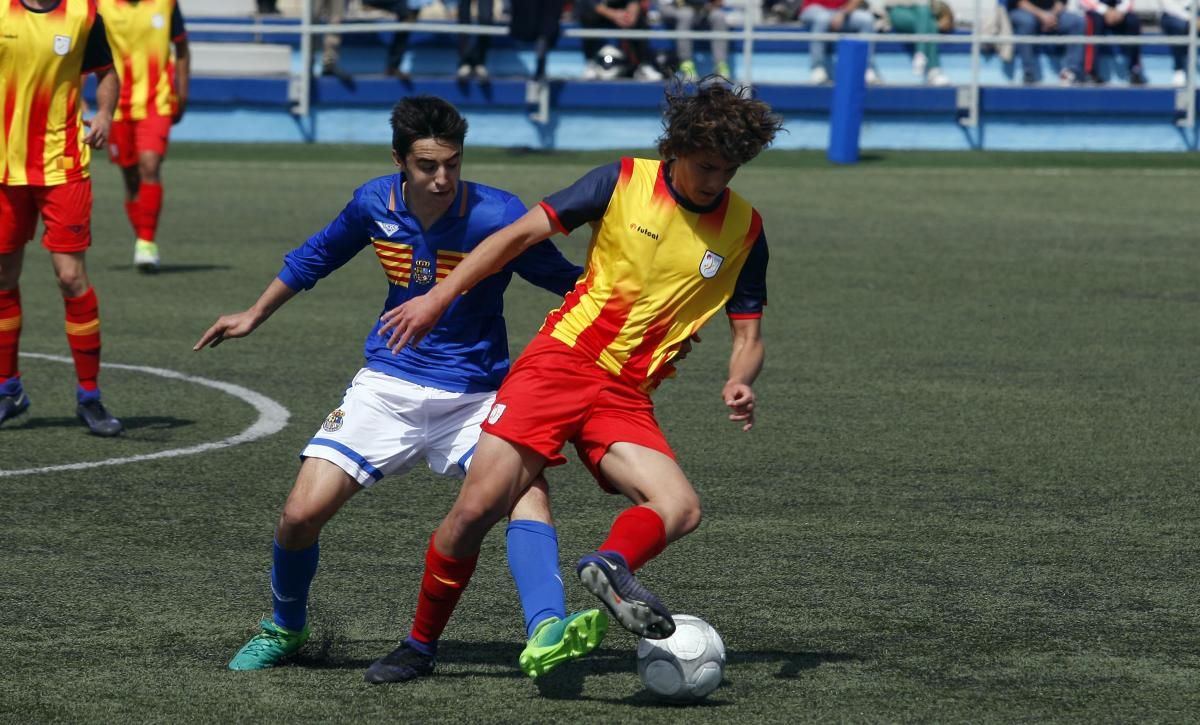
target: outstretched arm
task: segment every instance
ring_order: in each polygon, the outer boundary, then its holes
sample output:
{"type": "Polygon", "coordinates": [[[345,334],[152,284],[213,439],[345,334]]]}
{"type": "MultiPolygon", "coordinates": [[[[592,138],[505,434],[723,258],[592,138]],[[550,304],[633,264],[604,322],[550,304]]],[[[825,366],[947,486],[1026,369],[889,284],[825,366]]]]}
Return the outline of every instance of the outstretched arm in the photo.
{"type": "Polygon", "coordinates": [[[550,237],[555,229],[543,207],[539,205],[532,208],[510,225],[490,235],[473,250],[445,279],[438,283],[428,292],[388,311],[381,318],[380,336],[390,334],[387,346],[396,353],[410,342],[417,343],[424,337],[454,300],[485,278],[497,272],[525,249],[550,237]]]}
{"type": "Polygon", "coordinates": [[[731,410],[729,420],[736,422],[742,422],[742,431],[749,431],[754,425],[755,396],[751,386],[761,371],[765,357],[765,349],[761,334],[761,318],[756,317],[748,318],[730,318],[730,326],[732,338],[732,348],[729,366],[729,377],[722,390],[723,401],[731,410]]]}
{"type": "Polygon", "coordinates": [[[276,310],[298,293],[276,277],[270,284],[253,306],[243,312],[222,316],[207,330],[193,347],[194,352],[207,347],[215,347],[226,339],[244,337],[250,334],[276,310]]]}

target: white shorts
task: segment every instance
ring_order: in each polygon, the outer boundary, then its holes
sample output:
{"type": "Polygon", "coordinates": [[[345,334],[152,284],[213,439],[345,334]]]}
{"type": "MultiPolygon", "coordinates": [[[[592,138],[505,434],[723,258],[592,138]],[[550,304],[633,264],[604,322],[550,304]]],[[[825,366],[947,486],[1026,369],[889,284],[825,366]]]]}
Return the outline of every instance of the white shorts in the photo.
{"type": "Polygon", "coordinates": [[[480,427],[494,400],[495,392],[457,393],[422,386],[365,368],[356,374],[340,406],[330,414],[300,456],[319,458],[337,465],[366,488],[385,475],[402,473],[412,468],[423,458],[434,473],[463,478],[480,435],[480,427]]]}

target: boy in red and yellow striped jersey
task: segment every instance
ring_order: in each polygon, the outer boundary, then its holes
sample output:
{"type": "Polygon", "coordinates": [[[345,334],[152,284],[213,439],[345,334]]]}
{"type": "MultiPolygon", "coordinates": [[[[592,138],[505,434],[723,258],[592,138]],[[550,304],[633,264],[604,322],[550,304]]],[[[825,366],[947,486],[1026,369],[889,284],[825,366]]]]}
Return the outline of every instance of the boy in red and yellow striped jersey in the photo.
{"type": "Polygon", "coordinates": [[[77,374],[77,413],[94,435],[119,435],[123,426],[102,406],[97,382],[100,353],[100,328],[97,299],[85,269],[85,250],[90,246],[91,188],[89,172],[90,148],[103,148],[108,139],[119,87],[103,25],[95,0],[14,0],[0,4],[0,143],[0,423],[22,414],[30,405],[21,383],[17,360],[22,317],[19,284],[26,245],[33,237],[40,214],[46,228],[41,242],[51,253],[52,262],[65,303],[65,327],[77,374]],[[85,72],[97,74],[97,114],[88,122],[82,121],[82,76],[85,72]]]}
{"type": "MultiPolygon", "coordinates": [[[[654,639],[669,637],[675,628],[670,612],[632,573],[700,523],[700,503],[656,421],[649,393],[667,376],[702,324],[724,306],[733,338],[728,377],[721,392],[732,421],[749,431],[754,421],[754,382],[765,360],[760,323],[766,296],[767,245],[760,217],[751,205],[727,187],[738,169],[770,144],[782,123],[769,107],[719,83],[704,83],[692,95],[681,89],[669,93],[664,132],[658,143],[662,161],[629,158],[594,170],[484,241],[427,294],[384,313],[380,329],[394,351],[421,339],[455,299],[530,245],[587,223],[593,231],[584,275],[519,358],[498,392],[458,499],[431,539],[410,640],[423,643],[439,637],[470,577],[484,536],[545,467],[566,462],[560,451],[569,440],[605,491],[624,494],[635,505],[619,514],[600,548],[580,560],[576,571],[585,585],[631,633],[654,639]]],[[[408,681],[431,671],[406,644],[380,661],[392,661],[391,681],[408,681]]]]}
{"type": "Polygon", "coordinates": [[[122,168],[126,192],[125,209],[136,236],[134,266],[142,272],[157,272],[160,261],[156,235],[162,204],[161,164],[166,153],[171,125],[181,120],[187,104],[190,58],[183,16],[176,0],[98,0],[100,11],[105,20],[121,88],[110,144],[110,159],[122,168]]]}

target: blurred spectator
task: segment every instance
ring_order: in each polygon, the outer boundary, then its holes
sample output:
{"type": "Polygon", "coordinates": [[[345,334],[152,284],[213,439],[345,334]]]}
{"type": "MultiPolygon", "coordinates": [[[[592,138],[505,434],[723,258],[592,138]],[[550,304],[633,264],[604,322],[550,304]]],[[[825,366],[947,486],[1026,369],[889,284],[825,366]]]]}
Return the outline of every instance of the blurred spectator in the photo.
{"type": "MultiPolygon", "coordinates": [[[[868,33],[873,30],[875,18],[862,0],[804,0],[799,19],[815,33],[841,32],[868,33]]],[[[810,41],[810,53],[811,65],[810,82],[820,84],[829,82],[830,76],[826,58],[828,53],[828,41],[810,41]]],[[[867,83],[878,83],[880,79],[873,65],[873,45],[866,73],[867,83]]]]}
{"type": "MultiPolygon", "coordinates": [[[[1013,36],[1013,30],[1007,10],[1006,0],[999,0],[994,4],[984,6],[979,28],[981,33],[986,36],[1013,36]]],[[[986,54],[994,53],[1000,57],[1001,61],[1007,64],[1012,62],[1014,58],[1014,47],[1012,43],[1006,42],[999,43],[983,43],[981,47],[982,52],[986,54]]]]}
{"type": "MultiPolygon", "coordinates": [[[[459,64],[456,76],[461,80],[465,80],[473,74],[479,81],[486,81],[489,75],[486,66],[486,58],[491,36],[481,35],[459,34],[459,64]]],[[[477,7],[477,24],[489,25],[493,23],[494,0],[478,0],[474,3],[477,7]]],[[[472,20],[472,0],[458,0],[458,24],[470,24],[472,20]]]]}
{"type": "Polygon", "coordinates": [[[540,82],[545,79],[547,59],[550,51],[556,46],[560,33],[560,23],[564,8],[565,0],[512,0],[510,34],[515,40],[535,43],[536,65],[532,80],[540,82]]]}
{"type": "MultiPolygon", "coordinates": [[[[1192,0],[1162,0],[1162,14],[1160,18],[1160,25],[1165,35],[1172,36],[1187,36],[1189,32],[1188,18],[1195,13],[1192,0]]],[[[1186,45],[1171,45],[1170,50],[1172,56],[1174,71],[1172,78],[1173,86],[1182,87],[1187,84],[1187,63],[1188,49],[1186,45]]]]}
{"type": "MultiPolygon", "coordinates": [[[[638,0],[576,0],[575,9],[581,26],[586,29],[630,29],[647,30],[648,24],[645,9],[638,0]]],[[[624,55],[633,69],[633,77],[640,80],[662,80],[662,74],[655,68],[648,41],[644,39],[622,39],[621,44],[624,55]]],[[[584,80],[595,80],[601,77],[597,56],[606,43],[603,38],[582,38],[582,45],[585,61],[584,80]]]]}
{"type": "Polygon", "coordinates": [[[764,18],[768,24],[781,23],[787,23],[796,20],[798,14],[803,0],[764,0],[763,7],[764,18]]]}
{"type": "MultiPolygon", "coordinates": [[[[883,0],[893,32],[901,33],[934,34],[953,30],[954,18],[949,6],[939,0],[883,0]]],[[[923,77],[928,84],[940,86],[948,85],[950,81],[941,68],[939,46],[932,42],[917,42],[915,46],[912,63],[913,74],[923,77]]]]}
{"type": "MultiPolygon", "coordinates": [[[[407,50],[409,32],[397,32],[393,34],[388,48],[385,69],[385,74],[401,80],[408,80],[409,74],[402,70],[402,63],[407,50]]],[[[415,18],[415,12],[411,11],[407,0],[363,0],[364,5],[393,13],[397,22],[407,22],[415,18]]]]}
{"type": "MultiPolygon", "coordinates": [[[[674,26],[675,30],[686,30],[708,28],[721,32],[728,30],[728,22],[721,8],[722,0],[662,0],[659,9],[663,18],[674,26]]],[[[679,61],[679,71],[686,81],[695,81],[700,78],[694,59],[693,48],[694,40],[681,38],[676,40],[676,51],[679,61]]],[[[727,39],[713,39],[711,45],[715,73],[728,79],[731,75],[728,59],[729,43],[727,39]]]]}
{"type": "MultiPolygon", "coordinates": [[[[327,33],[323,35],[322,74],[333,76],[343,80],[349,79],[349,74],[339,68],[338,64],[342,35],[338,33],[327,33]]],[[[347,6],[347,0],[314,0],[313,7],[314,21],[318,18],[331,25],[341,25],[344,19],[347,6]]]]}
{"type": "MultiPolygon", "coordinates": [[[[1133,0],[1080,0],[1080,4],[1086,15],[1087,26],[1086,31],[1087,35],[1113,35],[1140,36],[1141,32],[1140,20],[1133,11],[1133,0]]],[[[1128,82],[1133,85],[1146,85],[1146,79],[1141,64],[1141,50],[1139,44],[1130,44],[1122,47],[1128,63],[1128,82]]],[[[1103,83],[1104,79],[1098,72],[1095,62],[1096,58],[1096,48],[1088,45],[1085,50],[1084,69],[1088,79],[1097,83],[1103,83]]]]}
{"type": "Polygon", "coordinates": [[[258,14],[265,15],[278,15],[280,12],[277,7],[277,0],[256,0],[257,10],[258,14]]]}
{"type": "MultiPolygon", "coordinates": [[[[1026,35],[1033,36],[1047,34],[1070,36],[1083,35],[1085,30],[1085,22],[1082,15],[1066,11],[1063,0],[1009,0],[1009,14],[1015,35],[1026,35]]],[[[1073,44],[1066,46],[1060,72],[1060,81],[1066,86],[1083,80],[1083,45],[1073,44]]],[[[1023,71],[1024,83],[1036,83],[1039,78],[1035,45],[1018,42],[1015,53],[1020,57],[1023,71]]]]}

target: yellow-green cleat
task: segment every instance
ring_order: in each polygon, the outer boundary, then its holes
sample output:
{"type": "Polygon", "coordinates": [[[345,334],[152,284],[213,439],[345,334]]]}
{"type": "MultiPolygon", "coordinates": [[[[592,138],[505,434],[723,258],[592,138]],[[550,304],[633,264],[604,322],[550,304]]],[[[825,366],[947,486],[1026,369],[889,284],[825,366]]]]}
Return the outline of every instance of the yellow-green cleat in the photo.
{"type": "Polygon", "coordinates": [[[270,619],[263,619],[260,624],[262,631],[254,636],[242,647],[228,664],[230,670],[241,671],[267,669],[277,665],[297,651],[309,638],[310,630],[307,624],[302,631],[289,630],[276,624],[270,619]]]}
{"type": "Polygon", "coordinates": [[[582,656],[592,651],[602,642],[608,627],[607,613],[599,609],[590,609],[569,615],[564,619],[552,617],[540,623],[519,657],[519,667],[529,677],[536,678],[549,672],[562,663],[582,656]]]}

